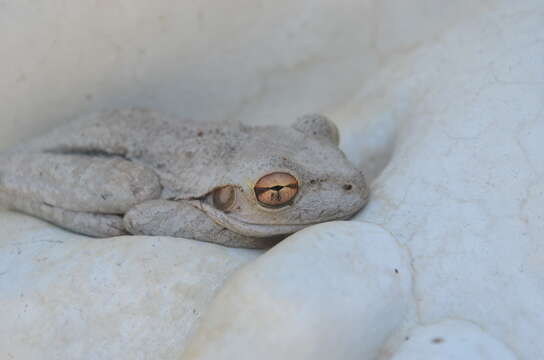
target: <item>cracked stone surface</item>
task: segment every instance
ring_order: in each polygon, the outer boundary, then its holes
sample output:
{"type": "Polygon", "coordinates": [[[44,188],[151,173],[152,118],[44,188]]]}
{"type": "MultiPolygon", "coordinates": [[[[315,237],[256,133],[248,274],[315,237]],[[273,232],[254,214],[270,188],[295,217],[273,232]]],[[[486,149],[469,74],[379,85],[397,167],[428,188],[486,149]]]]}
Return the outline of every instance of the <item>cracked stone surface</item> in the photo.
{"type": "Polygon", "coordinates": [[[185,349],[187,359],[224,358],[277,358],[296,353],[298,359],[358,359],[395,360],[439,355],[446,359],[487,359],[475,347],[499,359],[538,359],[544,352],[544,283],[541,275],[544,271],[544,160],[544,7],[539,0],[424,1],[280,1],[264,3],[237,0],[237,7],[204,0],[198,4],[134,1],[128,7],[119,2],[101,8],[87,2],[68,4],[55,0],[39,9],[18,3],[6,4],[0,13],[0,42],[4,50],[0,96],[2,103],[0,148],[86,111],[137,104],[198,119],[239,120],[256,123],[289,122],[301,113],[322,111],[339,123],[342,149],[372,180],[371,202],[353,221],[320,225],[297,234],[267,253],[228,249],[179,239],[138,237],[95,240],[64,232],[40,221],[18,214],[0,212],[0,352],[2,358],[164,359],[179,358],[185,349]],[[429,337],[446,341],[429,344],[429,337]],[[66,16],[57,17],[61,5],[66,16]]]}
{"type": "Polygon", "coordinates": [[[541,241],[544,227],[544,164],[542,160],[544,132],[544,70],[542,66],[544,33],[539,25],[543,19],[543,11],[529,11],[525,2],[519,9],[503,8],[444,35],[436,44],[420,49],[402,61],[383,69],[362,93],[369,97],[374,91],[385,95],[381,101],[394,105],[393,113],[403,117],[393,155],[385,170],[374,183],[372,202],[357,219],[379,224],[390,231],[396,239],[410,249],[414,274],[414,292],[416,310],[408,323],[427,324],[449,318],[466,319],[477,323],[487,333],[503,342],[522,359],[538,358],[544,351],[542,336],[544,317],[537,309],[544,306],[544,293],[540,276],[544,263],[541,241]],[[477,33],[477,41],[469,41],[477,33]]]}

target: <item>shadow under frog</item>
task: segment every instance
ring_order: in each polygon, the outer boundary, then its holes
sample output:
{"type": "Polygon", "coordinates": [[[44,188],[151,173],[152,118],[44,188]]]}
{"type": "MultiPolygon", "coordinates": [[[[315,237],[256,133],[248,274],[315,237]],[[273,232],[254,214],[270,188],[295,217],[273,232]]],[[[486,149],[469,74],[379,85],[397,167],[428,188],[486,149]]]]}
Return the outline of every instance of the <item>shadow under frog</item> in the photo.
{"type": "Polygon", "coordinates": [[[128,234],[159,235],[189,238],[235,247],[266,248],[289,234],[316,223],[349,218],[364,206],[368,198],[368,189],[363,176],[346,158],[338,147],[338,130],[325,116],[307,115],[300,118],[290,127],[191,122],[140,109],[129,109],[93,114],[70,123],[12,149],[0,156],[0,203],[10,208],[36,216],[75,232],[97,237],[107,237],[128,234]]]}

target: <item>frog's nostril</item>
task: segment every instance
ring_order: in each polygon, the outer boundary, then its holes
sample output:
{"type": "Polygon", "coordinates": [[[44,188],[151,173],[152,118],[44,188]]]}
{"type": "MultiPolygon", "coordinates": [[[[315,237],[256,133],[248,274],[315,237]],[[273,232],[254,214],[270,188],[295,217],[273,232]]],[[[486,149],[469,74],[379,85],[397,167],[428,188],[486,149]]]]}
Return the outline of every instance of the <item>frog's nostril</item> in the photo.
{"type": "Polygon", "coordinates": [[[343,187],[344,190],[348,191],[352,189],[352,185],[350,184],[344,184],[343,187]]]}

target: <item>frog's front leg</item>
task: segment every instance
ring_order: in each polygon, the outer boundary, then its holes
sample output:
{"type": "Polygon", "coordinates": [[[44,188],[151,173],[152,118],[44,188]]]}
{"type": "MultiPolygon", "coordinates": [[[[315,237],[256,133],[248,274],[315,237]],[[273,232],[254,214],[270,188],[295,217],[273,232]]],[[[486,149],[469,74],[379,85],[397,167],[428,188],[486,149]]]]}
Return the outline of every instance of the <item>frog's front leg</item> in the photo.
{"type": "Polygon", "coordinates": [[[231,247],[258,248],[269,248],[278,242],[280,238],[254,238],[238,234],[217,224],[203,212],[186,201],[150,200],[137,205],[132,208],[126,213],[124,218],[125,228],[131,233],[137,235],[151,235],[168,236],[192,239],[215,243],[231,247]]]}

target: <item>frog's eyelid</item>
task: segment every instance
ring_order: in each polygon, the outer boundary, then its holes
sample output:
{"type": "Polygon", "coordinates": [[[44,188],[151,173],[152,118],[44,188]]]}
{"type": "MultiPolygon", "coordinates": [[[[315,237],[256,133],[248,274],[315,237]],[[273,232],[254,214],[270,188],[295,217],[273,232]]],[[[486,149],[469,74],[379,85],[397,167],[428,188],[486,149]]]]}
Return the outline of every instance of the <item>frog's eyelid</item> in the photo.
{"type": "Polygon", "coordinates": [[[231,208],[234,204],[236,200],[236,193],[233,186],[227,185],[228,186],[221,187],[214,190],[212,195],[214,206],[219,209],[225,211],[231,208]]]}

